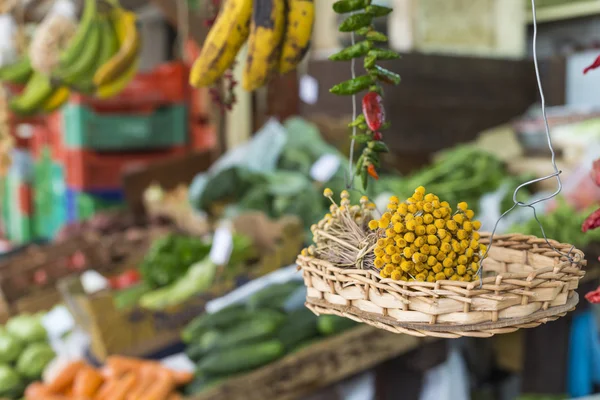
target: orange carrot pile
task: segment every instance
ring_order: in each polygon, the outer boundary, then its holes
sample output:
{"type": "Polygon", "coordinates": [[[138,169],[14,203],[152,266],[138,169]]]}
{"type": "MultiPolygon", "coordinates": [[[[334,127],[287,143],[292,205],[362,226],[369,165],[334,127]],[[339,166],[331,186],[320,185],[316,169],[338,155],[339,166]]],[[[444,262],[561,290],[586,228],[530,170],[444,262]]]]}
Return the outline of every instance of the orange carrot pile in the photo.
{"type": "Polygon", "coordinates": [[[48,383],[35,382],[28,386],[25,393],[25,399],[30,400],[181,400],[181,396],[177,391],[178,387],[188,384],[194,378],[192,373],[174,371],[163,367],[159,362],[116,356],[112,356],[107,359],[105,366],[100,369],[96,369],[81,361],[72,362],[63,369],[54,380],[48,383]]]}

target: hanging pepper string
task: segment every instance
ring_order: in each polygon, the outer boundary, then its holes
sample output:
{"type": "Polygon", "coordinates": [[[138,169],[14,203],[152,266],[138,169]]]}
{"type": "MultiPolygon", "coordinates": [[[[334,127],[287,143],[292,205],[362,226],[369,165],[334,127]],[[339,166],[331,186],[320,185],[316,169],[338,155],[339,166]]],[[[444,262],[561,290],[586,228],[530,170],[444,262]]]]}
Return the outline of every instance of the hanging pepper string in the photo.
{"type": "Polygon", "coordinates": [[[351,33],[351,45],[329,57],[330,61],[351,61],[351,79],[333,86],[330,90],[331,93],[342,96],[352,96],[353,114],[353,119],[349,126],[352,132],[346,181],[347,190],[353,189],[355,176],[360,175],[363,190],[367,189],[369,178],[379,179],[376,169],[380,167],[380,161],[381,153],[389,152],[387,146],[381,142],[383,136],[380,131],[390,126],[384,121],[383,103],[381,97],[383,93],[382,84],[396,85],[400,83],[400,76],[376,64],[380,61],[399,59],[400,55],[393,51],[379,48],[376,44],[388,41],[386,35],[375,30],[373,20],[379,17],[384,17],[393,12],[391,8],[372,4],[371,0],[338,0],[333,5],[334,11],[339,14],[349,14],[339,25],[339,32],[351,33]],[[356,76],[355,64],[357,58],[363,58],[366,75],[356,76]],[[362,114],[358,109],[356,95],[364,91],[368,91],[362,102],[362,114]],[[354,161],[355,147],[357,143],[366,144],[356,162],[354,161]],[[357,42],[355,38],[356,34],[363,36],[362,40],[357,42]],[[380,122],[376,128],[370,123],[376,120],[380,122]],[[370,118],[375,115],[374,110],[378,110],[376,119],[370,118]]]}
{"type": "MultiPolygon", "coordinates": [[[[352,130],[352,136],[350,145],[349,156],[349,163],[348,170],[346,176],[346,189],[354,189],[354,148],[356,143],[356,139],[357,127],[353,125],[352,130]]],[[[356,120],[357,114],[356,94],[352,94],[352,121],[356,120]]],[[[351,78],[355,80],[356,76],[355,65],[356,59],[352,57],[351,64],[351,78]]],[[[356,44],[355,39],[355,33],[353,30],[351,33],[351,43],[353,47],[356,44]]]]}

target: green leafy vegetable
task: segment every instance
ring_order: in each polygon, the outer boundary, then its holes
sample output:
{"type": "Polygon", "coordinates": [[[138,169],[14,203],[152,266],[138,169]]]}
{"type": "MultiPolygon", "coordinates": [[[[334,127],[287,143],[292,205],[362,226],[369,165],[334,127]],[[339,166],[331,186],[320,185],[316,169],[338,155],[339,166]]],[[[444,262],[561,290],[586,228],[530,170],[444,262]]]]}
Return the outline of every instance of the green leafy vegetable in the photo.
{"type": "Polygon", "coordinates": [[[191,237],[174,234],[170,234],[155,241],[147,253],[139,269],[145,283],[152,287],[162,287],[170,284],[174,282],[185,274],[192,264],[201,260],[208,255],[210,248],[210,244],[202,241],[196,237],[191,237]]]}

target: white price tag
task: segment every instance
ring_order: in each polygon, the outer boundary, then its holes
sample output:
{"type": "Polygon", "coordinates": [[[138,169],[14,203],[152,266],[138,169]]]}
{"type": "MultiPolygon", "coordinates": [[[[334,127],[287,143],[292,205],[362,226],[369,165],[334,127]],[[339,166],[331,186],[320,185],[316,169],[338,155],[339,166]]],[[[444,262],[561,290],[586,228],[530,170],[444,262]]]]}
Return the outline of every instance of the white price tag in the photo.
{"type": "Polygon", "coordinates": [[[306,103],[311,105],[316,103],[318,99],[318,81],[310,75],[305,75],[301,77],[299,84],[299,95],[301,100],[306,103]]]}
{"type": "Polygon", "coordinates": [[[320,182],[326,182],[333,177],[334,174],[336,173],[340,166],[340,159],[338,156],[331,154],[325,154],[318,159],[312,166],[311,169],[310,174],[313,180],[320,182]]]}
{"type": "Polygon", "coordinates": [[[233,238],[231,224],[229,223],[222,223],[217,229],[214,235],[211,250],[209,256],[212,262],[219,266],[228,264],[233,248],[233,238]]]}
{"type": "Polygon", "coordinates": [[[17,130],[16,132],[18,137],[24,139],[29,139],[33,137],[33,126],[29,124],[20,124],[17,126],[17,130]]]}

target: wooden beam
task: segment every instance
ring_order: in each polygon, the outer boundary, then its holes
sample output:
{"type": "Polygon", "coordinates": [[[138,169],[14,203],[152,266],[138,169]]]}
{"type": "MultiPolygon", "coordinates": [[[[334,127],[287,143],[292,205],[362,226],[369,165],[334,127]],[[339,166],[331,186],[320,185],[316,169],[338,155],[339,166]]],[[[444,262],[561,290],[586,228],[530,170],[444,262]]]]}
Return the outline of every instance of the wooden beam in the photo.
{"type": "MultiPolygon", "coordinates": [[[[206,37],[208,30],[204,22],[205,13],[203,9],[196,11],[189,9],[189,19],[188,24],[190,37],[194,39],[200,46],[206,37]]],[[[182,0],[151,0],[163,13],[168,22],[177,29],[179,29],[179,22],[177,6],[177,2],[182,0]]]]}

